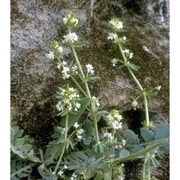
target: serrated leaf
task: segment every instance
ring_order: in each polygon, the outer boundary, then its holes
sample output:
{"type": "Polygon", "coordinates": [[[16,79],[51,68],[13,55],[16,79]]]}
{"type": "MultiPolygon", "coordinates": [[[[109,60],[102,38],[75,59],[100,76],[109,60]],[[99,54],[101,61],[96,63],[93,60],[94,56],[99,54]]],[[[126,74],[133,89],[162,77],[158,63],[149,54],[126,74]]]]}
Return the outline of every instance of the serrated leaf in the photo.
{"type": "Polygon", "coordinates": [[[158,139],[162,138],[169,137],[169,124],[167,123],[162,123],[164,124],[159,124],[155,125],[156,131],[156,133],[155,138],[158,139]]]}
{"type": "Polygon", "coordinates": [[[43,163],[42,166],[41,164],[38,168],[38,171],[41,176],[43,179],[44,180],[57,180],[57,178],[55,174],[53,174],[53,172],[48,170],[44,165],[43,163]]]}
{"type": "MultiPolygon", "coordinates": [[[[68,127],[71,127],[74,123],[78,121],[82,115],[89,104],[90,100],[90,98],[84,98],[79,102],[81,105],[81,106],[76,113],[69,113],[68,127]]],[[[63,117],[61,122],[60,123],[61,126],[65,126],[66,118],[67,117],[63,117]]]]}
{"type": "Polygon", "coordinates": [[[120,158],[124,158],[128,156],[129,156],[130,152],[127,150],[123,148],[120,152],[119,156],[120,158]]]}
{"type": "Polygon", "coordinates": [[[128,129],[128,131],[127,129],[124,136],[127,142],[132,145],[139,144],[139,140],[138,135],[135,134],[132,130],[128,129]]]}
{"type": "Polygon", "coordinates": [[[94,130],[93,126],[92,121],[91,121],[87,119],[84,123],[83,125],[84,133],[83,143],[86,145],[90,145],[91,141],[92,142],[94,135],[94,130]]]}
{"type": "Polygon", "coordinates": [[[154,140],[155,138],[154,132],[145,127],[141,128],[140,129],[141,135],[146,142],[148,142],[154,140]]]}

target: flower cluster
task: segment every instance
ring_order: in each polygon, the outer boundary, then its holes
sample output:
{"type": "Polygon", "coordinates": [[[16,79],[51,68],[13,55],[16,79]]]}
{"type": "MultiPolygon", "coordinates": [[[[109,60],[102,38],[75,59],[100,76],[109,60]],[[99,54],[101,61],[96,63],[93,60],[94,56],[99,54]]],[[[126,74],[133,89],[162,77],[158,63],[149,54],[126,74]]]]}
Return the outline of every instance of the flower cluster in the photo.
{"type": "Polygon", "coordinates": [[[97,98],[94,96],[91,98],[94,103],[98,108],[100,105],[98,98],[97,98]]]}
{"type": "Polygon", "coordinates": [[[122,124],[121,119],[122,121],[122,115],[120,115],[119,111],[115,110],[112,110],[111,113],[110,112],[107,116],[107,119],[108,125],[114,129],[121,129],[122,128],[122,124]]]}
{"type": "Polygon", "coordinates": [[[64,24],[68,27],[66,28],[72,28],[77,26],[78,24],[78,20],[76,16],[77,15],[71,14],[70,14],[65,17],[63,19],[64,24]]]}
{"type": "Polygon", "coordinates": [[[76,33],[70,33],[68,34],[63,36],[64,38],[64,42],[72,44],[77,41],[78,41],[78,37],[76,33]]]}
{"type": "Polygon", "coordinates": [[[115,58],[111,60],[112,66],[114,66],[115,67],[119,61],[120,60],[115,58]]]}
{"type": "Polygon", "coordinates": [[[82,134],[84,133],[84,130],[83,129],[79,129],[79,131],[78,129],[76,135],[79,140],[80,140],[84,137],[83,136],[82,134]]]}
{"type": "Polygon", "coordinates": [[[56,106],[57,109],[60,113],[64,112],[65,114],[70,111],[78,111],[79,107],[80,109],[81,104],[79,103],[80,97],[79,99],[79,94],[77,94],[77,90],[71,87],[71,89],[68,85],[66,89],[59,88],[60,90],[60,92],[57,92],[57,97],[59,100],[59,101],[56,106]]]}
{"type": "Polygon", "coordinates": [[[51,49],[53,50],[49,51],[49,53],[45,56],[49,59],[52,60],[57,57],[58,57],[63,53],[63,49],[59,44],[57,41],[53,41],[51,44],[51,49]]]}
{"type": "Polygon", "coordinates": [[[114,41],[112,42],[117,43],[118,39],[118,35],[114,33],[109,33],[108,37],[106,38],[109,40],[114,41]]]}
{"type": "Polygon", "coordinates": [[[73,173],[70,179],[71,180],[76,180],[78,176],[74,173],[73,173]]]}
{"type": "Polygon", "coordinates": [[[94,75],[94,69],[92,65],[91,64],[87,64],[86,66],[87,72],[88,74],[93,75],[94,75]]]}
{"type": "Polygon", "coordinates": [[[113,136],[112,133],[106,132],[104,132],[103,137],[109,139],[107,140],[112,141],[113,140],[113,136]]]}
{"type": "Polygon", "coordinates": [[[134,58],[133,57],[133,53],[129,51],[131,50],[128,49],[124,49],[123,52],[126,56],[127,57],[130,59],[134,58]]]}
{"type": "Polygon", "coordinates": [[[59,69],[63,68],[62,69],[62,75],[63,79],[67,79],[71,76],[69,75],[74,75],[78,74],[77,68],[78,69],[76,65],[71,64],[68,66],[67,62],[63,61],[62,63],[58,62],[57,67],[59,69]]]}
{"type": "Polygon", "coordinates": [[[115,18],[109,21],[110,25],[112,25],[112,27],[116,30],[121,30],[124,26],[123,27],[123,22],[118,19],[119,18],[115,18]]]}

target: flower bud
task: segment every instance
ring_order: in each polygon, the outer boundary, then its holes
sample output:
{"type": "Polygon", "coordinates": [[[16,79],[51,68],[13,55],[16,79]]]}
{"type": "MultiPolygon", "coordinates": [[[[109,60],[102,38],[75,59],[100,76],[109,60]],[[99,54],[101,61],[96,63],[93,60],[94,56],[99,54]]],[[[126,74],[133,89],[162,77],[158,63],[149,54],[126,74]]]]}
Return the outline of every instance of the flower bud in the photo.
{"type": "Polygon", "coordinates": [[[132,106],[135,110],[138,105],[138,102],[135,100],[134,100],[131,105],[132,105],[132,106]]]}

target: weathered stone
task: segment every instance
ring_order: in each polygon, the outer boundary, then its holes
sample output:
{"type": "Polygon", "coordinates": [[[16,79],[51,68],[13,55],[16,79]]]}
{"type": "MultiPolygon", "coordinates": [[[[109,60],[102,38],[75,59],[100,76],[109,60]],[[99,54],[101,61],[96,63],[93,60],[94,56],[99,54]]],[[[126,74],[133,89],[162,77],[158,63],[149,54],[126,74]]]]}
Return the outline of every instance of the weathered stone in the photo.
{"type": "MultiPolygon", "coordinates": [[[[79,58],[83,65],[90,63],[95,67],[95,73],[102,78],[91,87],[92,93],[102,98],[102,106],[108,108],[117,107],[122,111],[132,110],[131,103],[131,96],[135,96],[135,90],[136,86],[126,69],[115,70],[109,61],[113,58],[121,58],[120,54],[117,48],[107,41],[107,35],[109,31],[108,24],[108,20],[115,16],[121,18],[127,31],[123,32],[131,43],[127,45],[134,53],[133,63],[141,67],[136,74],[143,86],[147,89],[161,85],[162,89],[157,97],[149,97],[149,107],[150,111],[155,113],[153,121],[157,122],[158,115],[162,115],[161,120],[167,122],[169,114],[169,17],[169,0],[152,0],[148,1],[142,0],[135,1],[131,0],[107,0],[95,1],[90,1],[68,0],[30,0],[11,0],[11,6],[11,44],[12,42],[11,57],[12,61],[11,66],[11,106],[12,123],[17,123],[25,129],[38,140],[40,146],[46,144],[52,128],[56,122],[55,113],[55,105],[56,103],[55,94],[59,86],[65,84],[55,66],[55,62],[48,61],[45,56],[48,52],[50,43],[53,39],[61,40],[66,31],[62,24],[64,16],[71,12],[78,14],[81,27],[76,31],[80,39],[85,41],[85,45],[81,48],[76,48],[79,58]]],[[[74,59],[70,55],[70,49],[66,47],[64,58],[69,61],[74,59]]],[[[142,101],[138,107],[142,108],[142,101]]]]}

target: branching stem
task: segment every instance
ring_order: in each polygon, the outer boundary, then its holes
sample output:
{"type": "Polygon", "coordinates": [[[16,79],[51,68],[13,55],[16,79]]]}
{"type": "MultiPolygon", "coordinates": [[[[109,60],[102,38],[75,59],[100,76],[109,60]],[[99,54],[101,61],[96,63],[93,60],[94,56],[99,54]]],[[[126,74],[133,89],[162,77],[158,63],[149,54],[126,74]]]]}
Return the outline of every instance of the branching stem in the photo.
{"type": "MultiPolygon", "coordinates": [[[[92,98],[88,84],[86,80],[84,79],[86,78],[81,65],[76,52],[74,47],[72,44],[71,48],[75,59],[79,70],[84,81],[82,82],[84,82],[87,96],[91,99],[92,98]]],[[[92,113],[94,128],[95,128],[96,141],[99,145],[100,140],[99,139],[99,135],[97,123],[97,119],[96,110],[95,103],[91,101],[91,105],[92,113]]],[[[70,29],[69,28],[69,33],[71,33],[70,29]]]]}

